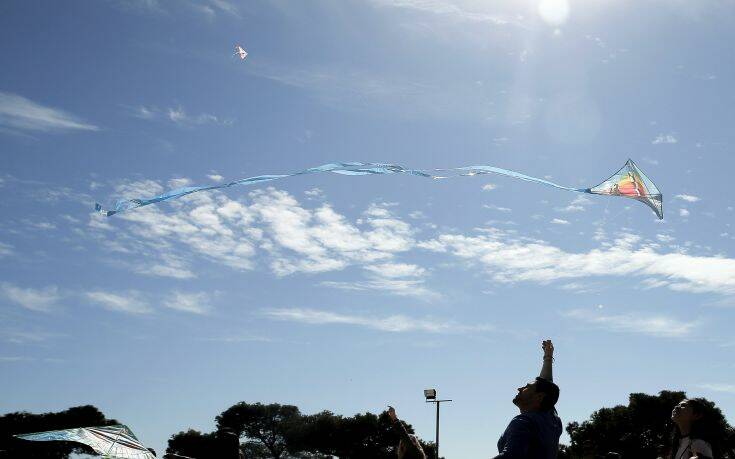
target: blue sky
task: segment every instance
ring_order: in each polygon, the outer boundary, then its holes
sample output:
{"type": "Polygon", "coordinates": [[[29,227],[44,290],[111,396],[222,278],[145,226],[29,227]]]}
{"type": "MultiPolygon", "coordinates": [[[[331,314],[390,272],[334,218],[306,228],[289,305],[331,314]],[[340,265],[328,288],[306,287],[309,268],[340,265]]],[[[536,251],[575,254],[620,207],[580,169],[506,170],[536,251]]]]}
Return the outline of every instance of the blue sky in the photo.
{"type": "Polygon", "coordinates": [[[628,393],[676,389],[715,400],[732,422],[735,411],[732,321],[735,317],[735,228],[730,179],[733,168],[732,44],[735,7],[723,1],[482,1],[458,0],[268,1],[112,0],[93,2],[8,1],[0,4],[0,187],[2,191],[0,237],[0,411],[53,411],[88,402],[129,425],[145,443],[163,451],[168,435],[190,427],[210,431],[215,415],[238,401],[294,403],[307,413],[328,409],[346,415],[393,406],[425,439],[433,438],[433,410],[423,403],[421,390],[430,386],[455,401],[442,412],[442,453],[450,458],[488,457],[515,408],[510,402],[518,386],[539,372],[541,339],[551,337],[557,345],[556,377],[563,390],[558,408],[564,421],[585,420],[594,409],[626,402],[628,393]],[[299,177],[264,186],[198,195],[106,218],[92,212],[93,202],[149,195],[187,183],[203,184],[260,174],[290,172],[332,161],[379,161],[426,169],[487,163],[581,188],[598,184],[632,157],[664,192],[664,222],[636,201],[580,195],[495,176],[436,181],[400,176],[356,177],[325,175],[299,177]],[[244,62],[231,55],[237,42],[251,53],[244,62]]]}

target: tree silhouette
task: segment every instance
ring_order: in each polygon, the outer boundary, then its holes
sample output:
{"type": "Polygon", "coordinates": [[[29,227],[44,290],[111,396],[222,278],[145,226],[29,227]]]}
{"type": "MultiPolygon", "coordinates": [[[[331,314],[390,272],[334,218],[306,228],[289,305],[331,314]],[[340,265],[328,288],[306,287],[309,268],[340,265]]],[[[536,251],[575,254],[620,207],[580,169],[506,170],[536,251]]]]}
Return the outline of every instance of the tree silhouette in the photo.
{"type": "MultiPolygon", "coordinates": [[[[569,423],[566,429],[570,436],[572,442],[565,452],[572,458],[590,457],[603,457],[609,453],[617,453],[623,458],[656,457],[667,454],[670,449],[670,438],[673,427],[671,420],[672,408],[687,396],[684,392],[662,391],[657,396],[640,393],[630,394],[628,405],[609,408],[602,408],[594,412],[588,420],[581,423],[575,422],[569,423]]],[[[711,426],[707,429],[711,436],[709,440],[720,453],[717,457],[735,458],[735,455],[728,455],[726,444],[733,429],[728,425],[721,411],[711,402],[707,402],[709,408],[706,416],[711,426]]]]}
{"type": "Polygon", "coordinates": [[[25,412],[17,412],[6,414],[0,417],[0,459],[26,459],[30,458],[47,459],[67,459],[71,453],[80,453],[95,454],[91,448],[81,444],[70,442],[34,442],[17,439],[12,435],[19,434],[82,427],[110,425],[118,424],[117,420],[107,419],[99,409],[90,405],[71,407],[64,411],[52,413],[36,414],[25,412]]]}
{"type": "MultiPolygon", "coordinates": [[[[200,459],[211,456],[211,452],[225,444],[217,440],[217,434],[229,429],[242,439],[240,450],[246,459],[325,459],[335,457],[342,459],[395,459],[399,436],[395,431],[386,412],[379,414],[363,413],[348,417],[325,411],[310,415],[304,415],[293,405],[268,404],[239,402],[216,417],[218,431],[208,434],[191,430],[174,435],[169,441],[167,452],[200,459]]],[[[434,444],[421,442],[428,456],[433,458],[434,444]]],[[[226,447],[218,457],[229,458],[236,447],[226,447]]],[[[412,426],[407,425],[407,431],[413,432],[412,426]]]]}

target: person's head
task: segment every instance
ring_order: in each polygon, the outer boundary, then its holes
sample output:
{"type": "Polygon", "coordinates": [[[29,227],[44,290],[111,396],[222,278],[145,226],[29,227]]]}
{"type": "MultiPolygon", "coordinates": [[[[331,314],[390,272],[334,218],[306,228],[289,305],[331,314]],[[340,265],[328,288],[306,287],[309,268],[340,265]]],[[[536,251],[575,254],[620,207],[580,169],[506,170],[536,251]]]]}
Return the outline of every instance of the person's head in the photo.
{"type": "Polygon", "coordinates": [[[531,411],[547,411],[553,409],[559,397],[559,387],[552,382],[542,378],[537,378],[533,381],[528,383],[524,386],[518,388],[518,392],[512,401],[522,412],[531,411]]]}
{"type": "Polygon", "coordinates": [[[676,425],[680,434],[684,435],[688,435],[705,416],[705,407],[703,403],[696,399],[684,399],[672,409],[671,419],[676,425]]]}

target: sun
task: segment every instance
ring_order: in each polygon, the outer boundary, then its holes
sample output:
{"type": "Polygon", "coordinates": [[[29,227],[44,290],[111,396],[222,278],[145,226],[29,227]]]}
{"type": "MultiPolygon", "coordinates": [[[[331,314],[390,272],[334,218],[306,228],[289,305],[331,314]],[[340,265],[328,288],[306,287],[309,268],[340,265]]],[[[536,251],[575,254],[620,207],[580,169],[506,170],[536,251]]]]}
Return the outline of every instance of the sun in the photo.
{"type": "Polygon", "coordinates": [[[538,6],[538,12],[542,19],[551,26],[559,26],[566,22],[570,12],[570,8],[568,0],[541,0],[538,6]]]}

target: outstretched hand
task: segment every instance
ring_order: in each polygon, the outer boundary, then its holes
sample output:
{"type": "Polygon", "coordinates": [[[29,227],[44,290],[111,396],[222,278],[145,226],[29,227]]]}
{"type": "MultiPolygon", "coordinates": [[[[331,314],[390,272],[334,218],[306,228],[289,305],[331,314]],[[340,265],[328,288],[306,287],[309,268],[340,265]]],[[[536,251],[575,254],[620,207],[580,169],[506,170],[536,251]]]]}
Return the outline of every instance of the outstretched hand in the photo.
{"type": "Polygon", "coordinates": [[[552,341],[550,340],[544,340],[542,343],[542,347],[544,354],[544,358],[553,358],[554,347],[552,341]]]}
{"type": "Polygon", "coordinates": [[[392,422],[394,422],[398,419],[394,407],[390,406],[388,406],[388,410],[387,412],[392,422]]]}

